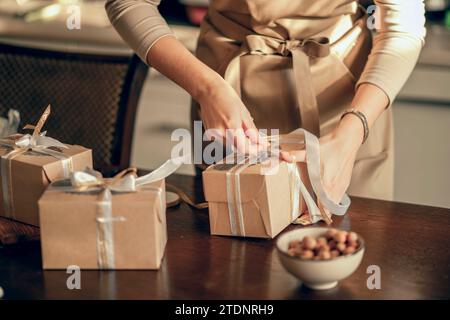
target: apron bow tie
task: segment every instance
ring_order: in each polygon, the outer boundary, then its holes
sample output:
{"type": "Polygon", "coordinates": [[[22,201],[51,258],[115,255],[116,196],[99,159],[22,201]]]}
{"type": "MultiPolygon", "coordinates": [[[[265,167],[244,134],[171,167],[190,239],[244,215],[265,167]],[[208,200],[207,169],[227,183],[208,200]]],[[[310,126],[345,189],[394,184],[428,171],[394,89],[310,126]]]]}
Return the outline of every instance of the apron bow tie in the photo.
{"type": "Polygon", "coordinates": [[[288,40],[282,41],[276,49],[278,53],[284,56],[287,56],[292,53],[293,50],[302,50],[307,56],[315,58],[324,57],[330,54],[330,43],[328,38],[322,37],[320,38],[314,38],[303,40],[288,40]]]}
{"type": "Polygon", "coordinates": [[[328,38],[324,37],[318,37],[299,40],[296,39],[290,40],[279,39],[267,36],[253,34],[247,36],[238,53],[230,62],[225,73],[225,78],[235,89],[239,95],[241,95],[240,80],[240,57],[247,55],[273,55],[292,56],[296,93],[300,117],[300,123],[301,127],[314,134],[320,136],[319,112],[310,69],[310,58],[322,58],[330,55],[330,42],[328,38]]]}

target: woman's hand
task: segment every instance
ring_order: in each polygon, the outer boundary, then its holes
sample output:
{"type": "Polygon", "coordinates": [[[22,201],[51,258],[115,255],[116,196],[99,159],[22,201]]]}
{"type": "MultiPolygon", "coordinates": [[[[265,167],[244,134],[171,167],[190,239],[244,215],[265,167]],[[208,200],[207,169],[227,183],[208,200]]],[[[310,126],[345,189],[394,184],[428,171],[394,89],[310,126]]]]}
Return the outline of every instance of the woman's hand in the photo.
{"type": "MultiPolygon", "coordinates": [[[[320,138],[321,173],[322,183],[325,191],[330,199],[338,204],[341,201],[350,183],[353,169],[357,153],[362,142],[363,134],[363,127],[359,119],[351,115],[347,115],[342,120],[337,128],[330,133],[320,138]]],[[[306,154],[304,150],[299,151],[282,152],[282,158],[289,162],[295,161],[298,162],[304,162],[306,159],[306,154]]]]}
{"type": "Polygon", "coordinates": [[[153,45],[147,57],[148,63],[181,86],[200,104],[202,121],[206,129],[215,129],[212,138],[219,139],[226,144],[234,145],[239,152],[245,154],[252,153],[264,145],[264,141],[260,139],[252,118],[240,98],[229,84],[218,74],[195,57],[180,43],[174,37],[168,36],[160,39],[153,45]],[[227,134],[226,129],[234,129],[227,134]]]}
{"type": "Polygon", "coordinates": [[[210,89],[201,95],[198,99],[201,109],[201,116],[205,129],[209,130],[210,138],[223,140],[221,141],[235,146],[238,152],[245,154],[254,154],[264,146],[265,142],[259,135],[252,118],[248,110],[232,87],[222,78],[218,78],[211,84],[210,89]]]}
{"type": "Polygon", "coordinates": [[[338,204],[344,195],[350,183],[357,152],[361,141],[342,131],[337,130],[319,139],[320,144],[321,168],[322,183],[325,191],[330,199],[338,204]]]}

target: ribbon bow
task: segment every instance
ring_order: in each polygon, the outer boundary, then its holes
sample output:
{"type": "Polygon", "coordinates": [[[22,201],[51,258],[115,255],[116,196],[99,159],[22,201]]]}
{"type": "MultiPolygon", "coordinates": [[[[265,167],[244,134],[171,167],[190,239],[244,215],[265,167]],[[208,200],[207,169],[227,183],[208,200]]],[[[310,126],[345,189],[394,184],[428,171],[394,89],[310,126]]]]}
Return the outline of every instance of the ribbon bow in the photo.
{"type": "Polygon", "coordinates": [[[12,150],[1,157],[0,170],[1,174],[3,201],[5,213],[8,217],[14,218],[14,210],[13,193],[11,181],[11,160],[31,150],[36,153],[51,156],[57,159],[61,160],[63,171],[63,176],[68,178],[73,169],[72,158],[52,148],[67,149],[67,146],[55,139],[46,136],[46,132],[40,133],[51,112],[51,107],[49,104],[44,111],[36,125],[27,124],[23,129],[33,129],[33,134],[17,134],[4,138],[0,139],[0,146],[10,149],[12,150]]]}
{"type": "Polygon", "coordinates": [[[324,37],[311,38],[299,40],[289,40],[279,39],[267,36],[253,34],[247,36],[241,46],[238,53],[230,62],[225,72],[224,77],[234,88],[241,97],[240,68],[240,58],[245,55],[273,55],[292,56],[294,77],[296,85],[296,94],[301,120],[300,126],[318,136],[320,136],[320,130],[319,115],[316,97],[313,86],[312,77],[310,69],[310,58],[322,58],[330,55],[330,43],[328,38],[324,37]]]}
{"type": "MultiPolygon", "coordinates": [[[[43,127],[51,112],[51,107],[49,104],[41,116],[37,124],[33,125],[28,124],[22,129],[33,129],[33,134],[14,135],[1,139],[0,140],[0,145],[3,146],[9,147],[15,150],[20,150],[20,153],[24,153],[27,151],[31,150],[42,153],[49,154],[45,149],[52,148],[58,148],[67,149],[67,146],[55,139],[46,136],[46,132],[41,133],[42,127],[43,127]]],[[[50,155],[54,154],[52,151],[50,155]]]]}
{"type": "Polygon", "coordinates": [[[121,192],[136,192],[136,182],[137,172],[136,168],[129,168],[118,173],[111,179],[104,179],[100,173],[94,170],[88,168],[83,171],[77,171],[72,174],[70,180],[72,186],[75,190],[80,192],[96,190],[108,190],[120,193],[121,192]]]}
{"type": "Polygon", "coordinates": [[[310,57],[316,58],[329,56],[330,52],[330,43],[328,38],[324,37],[311,38],[302,40],[282,40],[270,37],[258,35],[248,35],[246,38],[246,44],[251,54],[273,54],[277,53],[286,56],[293,53],[296,50],[300,50],[310,57]]]}

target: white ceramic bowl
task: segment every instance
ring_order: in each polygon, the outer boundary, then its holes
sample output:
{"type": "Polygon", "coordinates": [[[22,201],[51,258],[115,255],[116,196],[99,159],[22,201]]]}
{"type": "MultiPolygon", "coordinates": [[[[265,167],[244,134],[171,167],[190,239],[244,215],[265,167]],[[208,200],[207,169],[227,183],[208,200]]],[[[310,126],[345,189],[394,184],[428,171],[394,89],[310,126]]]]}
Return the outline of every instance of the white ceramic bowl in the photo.
{"type": "Polygon", "coordinates": [[[289,242],[293,240],[299,240],[306,236],[311,236],[317,238],[331,228],[317,227],[309,227],[307,228],[301,228],[284,233],[278,237],[276,245],[281,263],[287,271],[299,279],[307,286],[313,289],[320,290],[330,289],[336,286],[339,281],[351,275],[359,266],[365,250],[364,241],[358,233],[359,247],[353,254],[338,257],[328,260],[305,260],[288,255],[288,250],[289,242]]]}

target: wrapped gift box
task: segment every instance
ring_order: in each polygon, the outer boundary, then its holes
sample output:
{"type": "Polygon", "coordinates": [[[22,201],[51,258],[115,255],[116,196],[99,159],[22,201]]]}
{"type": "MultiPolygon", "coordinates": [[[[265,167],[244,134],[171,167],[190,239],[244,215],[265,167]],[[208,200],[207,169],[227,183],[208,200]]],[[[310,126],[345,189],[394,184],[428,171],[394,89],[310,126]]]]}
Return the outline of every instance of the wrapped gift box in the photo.
{"type": "Polygon", "coordinates": [[[103,233],[103,239],[99,238],[103,227],[109,228],[105,223],[98,220],[98,193],[75,193],[67,192],[50,187],[43,195],[39,202],[43,269],[65,269],[70,265],[76,265],[83,269],[159,269],[162,260],[167,239],[164,187],[164,179],[149,185],[136,192],[113,194],[112,199],[112,218],[110,222],[112,246],[113,265],[99,265],[99,255],[102,255],[99,242],[107,241],[108,236],[103,233]]]}
{"type": "Polygon", "coordinates": [[[203,181],[205,198],[208,202],[211,234],[252,237],[273,238],[299,216],[297,212],[293,213],[293,206],[291,190],[293,172],[295,164],[289,164],[285,162],[280,162],[277,170],[270,170],[271,174],[262,174],[262,163],[251,165],[243,169],[241,165],[225,164],[218,164],[208,167],[203,173],[203,181]],[[243,170],[237,174],[239,169],[243,170]]]}
{"type": "Polygon", "coordinates": [[[83,170],[87,168],[92,168],[92,153],[90,149],[75,145],[66,145],[40,132],[42,127],[50,113],[50,107],[47,108],[36,126],[26,126],[35,130],[32,134],[18,134],[7,137],[0,140],[0,216],[37,226],[39,222],[37,202],[47,186],[52,182],[69,176],[73,170],[83,170]]]}
{"type": "MultiPolygon", "coordinates": [[[[287,151],[306,150],[306,162],[290,163],[279,161],[277,156],[257,155],[251,162],[251,157],[228,165],[226,159],[221,163],[210,166],[203,173],[203,182],[205,198],[208,202],[211,234],[251,237],[273,238],[292,222],[305,225],[315,223],[322,220],[329,224],[331,220],[329,212],[336,214],[344,215],[350,203],[350,199],[345,195],[341,204],[337,204],[330,200],[324,190],[320,179],[319,152],[319,142],[317,138],[303,129],[299,129],[286,135],[275,137],[281,149],[287,151]],[[320,192],[316,196],[315,191],[320,192]]],[[[276,151],[269,154],[278,154],[276,151]]]]}
{"type": "MultiPolygon", "coordinates": [[[[31,151],[10,160],[10,174],[8,178],[4,177],[9,174],[1,171],[1,180],[9,180],[1,184],[0,207],[0,215],[9,218],[22,222],[37,226],[39,223],[39,215],[37,202],[49,183],[63,178],[67,176],[62,161],[52,156],[34,153],[31,151]],[[5,209],[5,192],[4,187],[9,188],[9,197],[10,209],[5,209]]],[[[68,149],[61,149],[61,153],[71,159],[72,166],[73,170],[83,170],[87,167],[92,168],[92,151],[83,147],[74,145],[66,145],[68,149]]],[[[9,150],[0,146],[0,156],[7,154],[9,150]]]]}
{"type": "Polygon", "coordinates": [[[91,170],[73,173],[70,179],[55,182],[50,185],[39,200],[43,269],[65,269],[70,265],[75,265],[83,269],[159,269],[167,240],[165,186],[165,178],[176,170],[182,163],[176,159],[169,161],[146,176],[137,177],[135,169],[128,169],[109,179],[105,179],[99,174],[91,170]]]}

